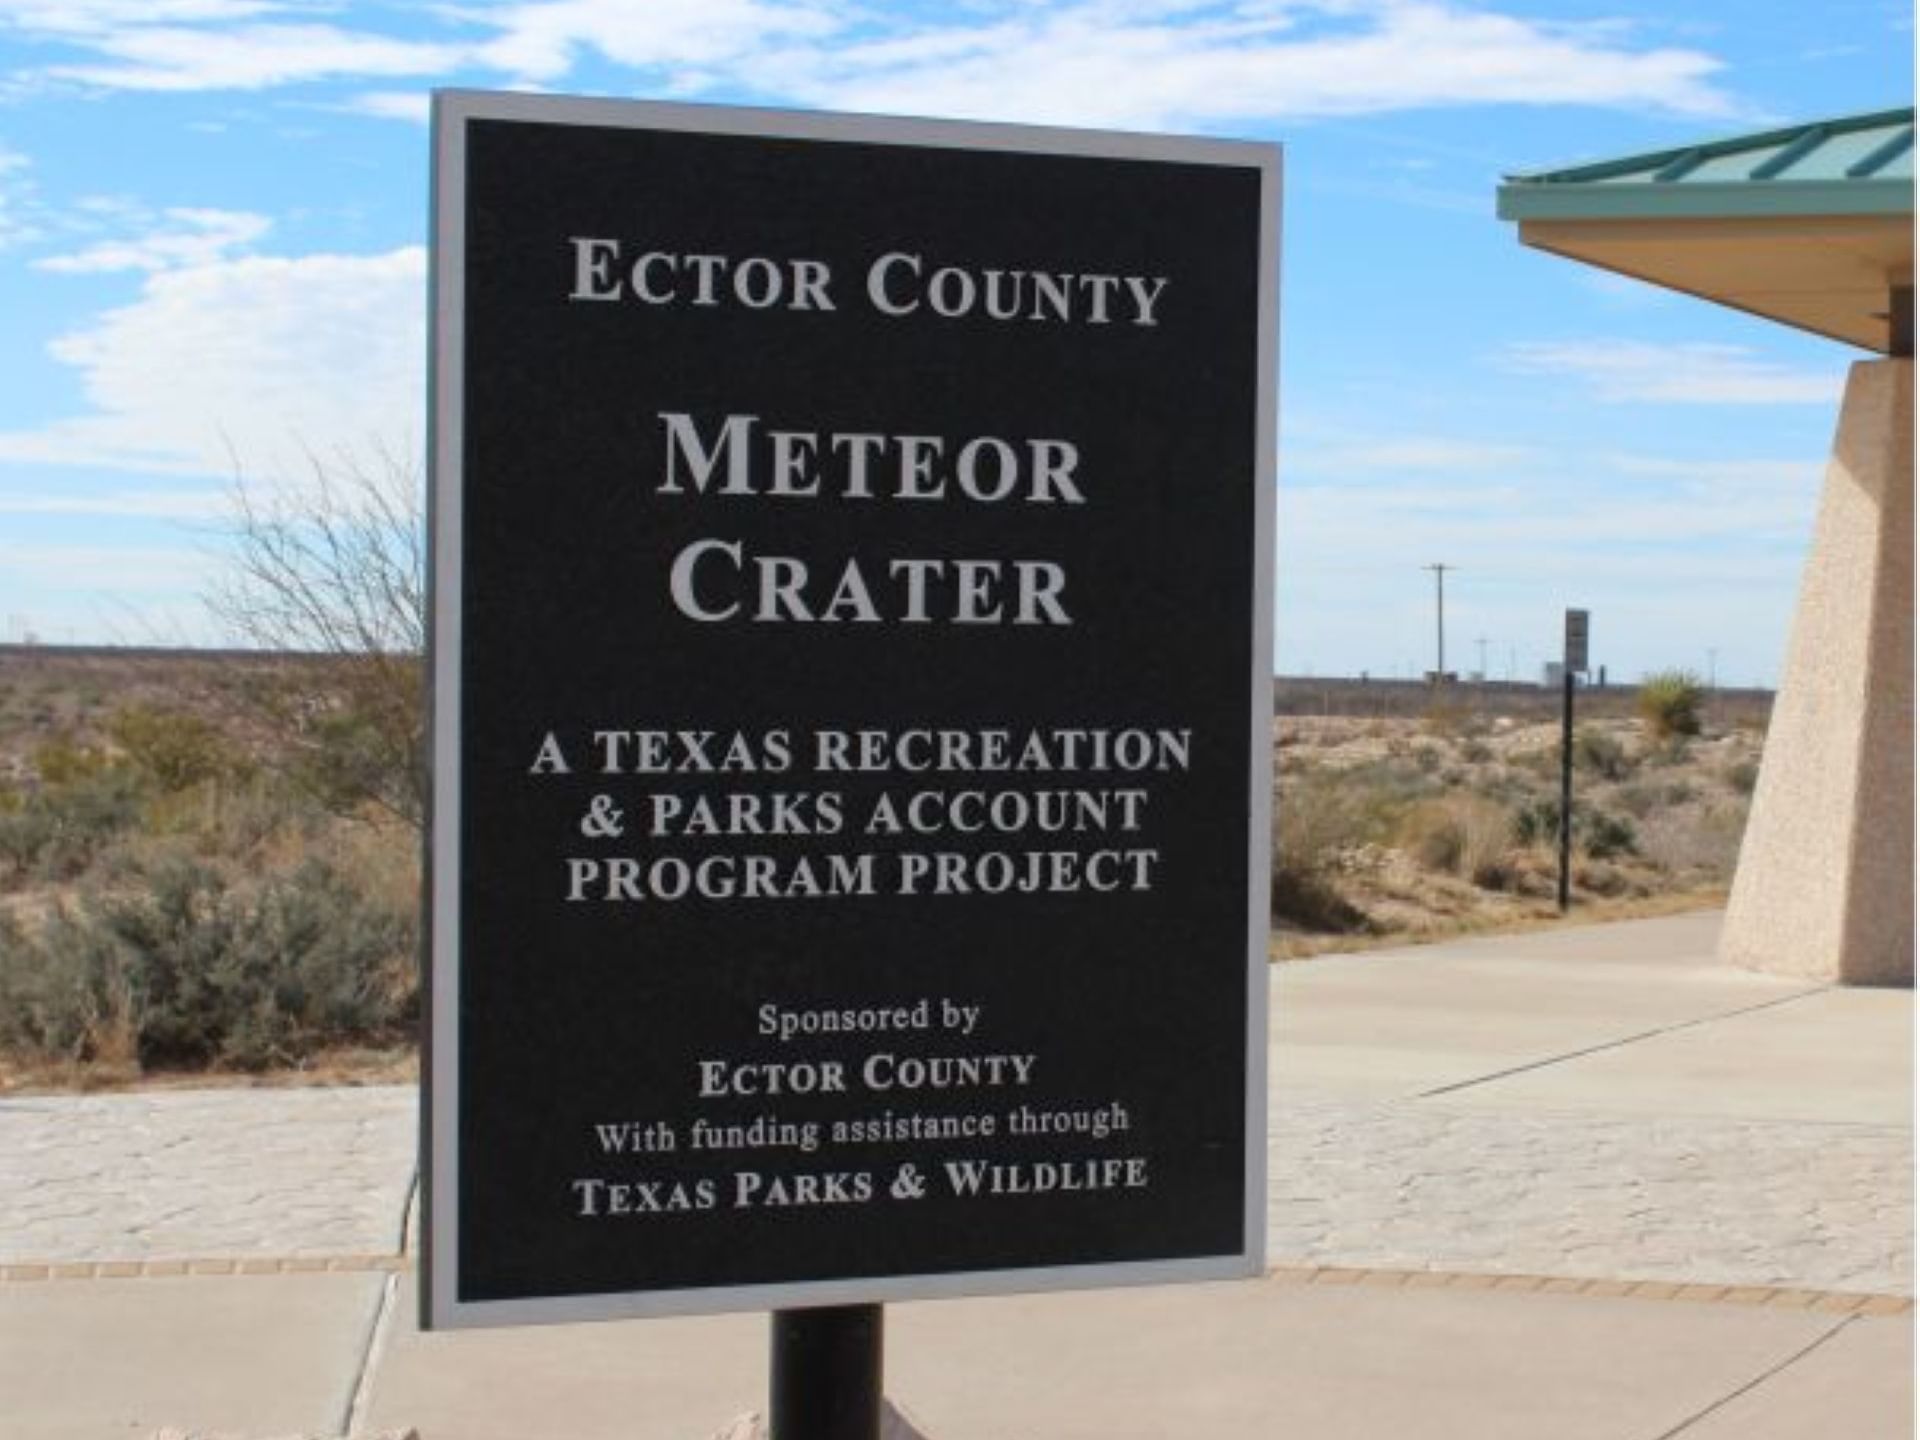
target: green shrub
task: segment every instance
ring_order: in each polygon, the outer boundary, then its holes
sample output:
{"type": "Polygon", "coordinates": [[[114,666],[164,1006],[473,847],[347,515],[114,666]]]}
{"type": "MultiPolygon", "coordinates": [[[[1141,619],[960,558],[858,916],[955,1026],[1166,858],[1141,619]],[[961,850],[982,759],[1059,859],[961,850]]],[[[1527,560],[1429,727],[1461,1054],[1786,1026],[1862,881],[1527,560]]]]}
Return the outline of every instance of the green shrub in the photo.
{"type": "Polygon", "coordinates": [[[50,1060],[124,1063],[133,1059],[135,1026],[132,983],[116,953],[95,949],[49,948],[30,937],[13,917],[0,913],[0,1050],[50,1060]]]}
{"type": "MultiPolygon", "coordinates": [[[[1637,852],[1637,833],[1631,820],[1600,811],[1583,802],[1575,801],[1571,818],[1571,839],[1591,858],[1602,859],[1637,852]]],[[[1515,811],[1512,823],[1514,841],[1524,846],[1557,847],[1559,831],[1559,804],[1556,798],[1536,797],[1515,811]]]]}
{"type": "Polygon", "coordinates": [[[113,760],[101,749],[81,745],[61,735],[36,746],[32,759],[33,768],[44,786],[59,788],[89,781],[115,766],[113,760]]]}
{"type": "Polygon", "coordinates": [[[1625,747],[1617,738],[1596,727],[1581,727],[1573,736],[1572,757],[1575,768],[1611,781],[1623,779],[1633,769],[1625,747]]]}
{"type": "Polygon", "coordinates": [[[394,1042],[409,1034],[417,1000],[414,981],[415,916],[369,898],[333,867],[316,860],[255,887],[236,887],[214,867],[178,859],[156,866],[143,892],[89,899],[56,913],[32,941],[15,928],[0,951],[0,1037],[15,1048],[63,1058],[93,1059],[118,1026],[142,1068],[258,1068],[298,1062],[329,1045],[394,1042]]]}
{"type": "Polygon", "coordinates": [[[77,878],[113,843],[135,827],[140,818],[143,788],[138,777],[125,767],[108,767],[25,795],[0,810],[0,879],[63,881],[77,878]]]}
{"type": "Polygon", "coordinates": [[[120,708],[107,723],[108,734],[135,767],[152,780],[164,793],[176,793],[223,777],[235,769],[229,746],[221,732],[203,717],[190,712],[161,710],[139,704],[120,708]]]}
{"type": "Polygon", "coordinates": [[[1576,814],[1576,829],[1578,841],[1587,855],[1595,859],[1605,859],[1636,852],[1637,836],[1633,823],[1627,819],[1595,810],[1583,816],[1576,814]]]}
{"type": "Polygon", "coordinates": [[[1551,797],[1535,796],[1524,801],[1513,811],[1512,832],[1515,842],[1523,846],[1550,845],[1556,842],[1559,828],[1559,801],[1551,797]]]}
{"type": "Polygon", "coordinates": [[[1701,733],[1700,709],[1706,693],[1697,676],[1687,670],[1668,670],[1648,675],[1639,689],[1636,703],[1641,719],[1654,739],[1663,741],[1678,737],[1690,737],[1701,733]]]}
{"type": "Polygon", "coordinates": [[[310,722],[306,734],[307,748],[295,765],[294,778],[327,808],[341,814],[352,814],[370,798],[379,796],[398,782],[392,778],[405,757],[395,758],[390,731],[361,712],[341,711],[319,715],[310,722]]]}
{"type": "Polygon", "coordinates": [[[1740,760],[1727,765],[1721,772],[1721,779],[1738,794],[1750,797],[1756,788],[1760,765],[1750,760],[1740,760]]]}

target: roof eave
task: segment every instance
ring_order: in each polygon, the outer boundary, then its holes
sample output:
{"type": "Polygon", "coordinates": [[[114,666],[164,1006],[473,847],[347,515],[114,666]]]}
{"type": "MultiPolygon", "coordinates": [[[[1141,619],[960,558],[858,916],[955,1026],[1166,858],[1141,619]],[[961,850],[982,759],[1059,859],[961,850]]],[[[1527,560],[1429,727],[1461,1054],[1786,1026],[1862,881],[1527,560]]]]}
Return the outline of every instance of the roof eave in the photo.
{"type": "Polygon", "coordinates": [[[1682,218],[1794,218],[1818,215],[1913,215],[1915,186],[1909,178],[1880,180],[1702,182],[1689,184],[1645,184],[1575,185],[1536,181],[1516,181],[1501,185],[1497,192],[1497,217],[1508,221],[1561,220],[1656,220],[1682,218]]]}

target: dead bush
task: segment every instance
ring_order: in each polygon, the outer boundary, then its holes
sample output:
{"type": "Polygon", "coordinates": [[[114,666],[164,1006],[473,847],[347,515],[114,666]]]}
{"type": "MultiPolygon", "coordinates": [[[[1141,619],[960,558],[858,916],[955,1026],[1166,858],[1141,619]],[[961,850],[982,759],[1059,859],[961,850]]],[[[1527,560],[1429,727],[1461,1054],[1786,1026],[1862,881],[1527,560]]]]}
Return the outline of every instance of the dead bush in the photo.
{"type": "Polygon", "coordinates": [[[1485,888],[1505,889],[1511,882],[1512,870],[1506,859],[1513,832],[1512,818],[1503,807],[1474,795],[1457,794],[1422,803],[1409,813],[1401,828],[1400,843],[1426,870],[1459,876],[1485,888]]]}

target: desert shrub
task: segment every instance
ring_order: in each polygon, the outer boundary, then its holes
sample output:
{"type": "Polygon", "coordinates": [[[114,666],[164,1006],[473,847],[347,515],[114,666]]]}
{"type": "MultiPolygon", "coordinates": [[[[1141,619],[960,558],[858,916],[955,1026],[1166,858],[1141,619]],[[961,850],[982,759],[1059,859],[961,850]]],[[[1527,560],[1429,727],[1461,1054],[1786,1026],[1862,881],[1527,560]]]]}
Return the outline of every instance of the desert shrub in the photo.
{"type": "Polygon", "coordinates": [[[57,786],[49,785],[20,797],[18,803],[0,810],[0,879],[16,881],[32,878],[54,881],[70,880],[82,874],[108,846],[139,823],[143,790],[139,777],[124,767],[107,767],[57,786]]]}
{"type": "MultiPolygon", "coordinates": [[[[1574,844],[1595,860],[1636,853],[1638,841],[1636,830],[1631,820],[1601,811],[1576,799],[1571,814],[1571,837],[1574,844]]],[[[1511,822],[1513,839],[1522,846],[1557,846],[1559,831],[1559,801],[1554,797],[1540,796],[1528,801],[1515,811],[1511,822]]]]}
{"type": "Polygon", "coordinates": [[[235,770],[235,760],[221,731],[202,716],[188,711],[165,710],[143,705],[129,705],[115,712],[106,726],[110,737],[137,769],[150,778],[163,792],[174,793],[221,778],[235,770]]]}
{"type": "Polygon", "coordinates": [[[1747,807],[1742,801],[1693,810],[1664,812],[1649,819],[1640,829],[1640,854],[1668,871],[1716,884],[1730,883],[1736,868],[1747,816],[1747,807]]]}
{"type": "Polygon", "coordinates": [[[1514,754],[1510,757],[1509,764],[1523,772],[1541,778],[1557,777],[1561,768],[1561,755],[1558,743],[1552,746],[1541,746],[1514,754]]]}
{"type": "Polygon", "coordinates": [[[1756,788],[1760,765],[1751,760],[1740,760],[1729,764],[1722,769],[1719,776],[1727,786],[1741,796],[1751,796],[1756,788]]]}
{"type": "Polygon", "coordinates": [[[180,860],[156,868],[141,891],[114,897],[95,896],[57,912],[30,942],[16,928],[0,961],[0,1033],[12,1046],[51,1056],[89,1060],[117,1025],[141,1066],[256,1069],[298,1061],[329,1045],[391,1042],[408,1034],[417,1001],[413,982],[414,915],[371,899],[320,860],[254,887],[236,887],[215,867],[180,860]]]}
{"type": "Polygon", "coordinates": [[[1613,794],[1612,800],[1636,820],[1644,820],[1658,811],[1684,805],[1698,798],[1698,790],[1686,780],[1673,781],[1639,783],[1623,786],[1613,794]]]}
{"type": "Polygon", "coordinates": [[[1559,824],[1559,801],[1550,796],[1531,796],[1515,807],[1512,819],[1512,833],[1515,843],[1524,846],[1549,845],[1556,843],[1559,824]]]}
{"type": "Polygon", "coordinates": [[[1292,870],[1325,871],[1342,850],[1366,843],[1372,837],[1360,791],[1327,774],[1311,772],[1277,788],[1274,800],[1273,847],[1277,866],[1283,861],[1292,870]]]}
{"type": "Polygon", "coordinates": [[[402,458],[379,452],[313,458],[311,482],[296,489],[237,484],[231,518],[233,568],[205,598],[216,617],[256,649],[308,657],[259,676],[236,697],[275,741],[279,756],[305,755],[296,777],[313,779],[325,803],[350,816],[374,806],[418,827],[426,792],[425,671],[422,659],[426,617],[424,493],[416,467],[402,458]]]}
{"type": "Polygon", "coordinates": [[[1359,837],[1351,843],[1381,843],[1390,838],[1407,810],[1417,803],[1440,793],[1442,784],[1438,776],[1422,769],[1408,752],[1398,756],[1356,764],[1328,773],[1326,783],[1339,787],[1349,816],[1348,825],[1359,837]]]}
{"type": "Polygon", "coordinates": [[[349,815],[367,800],[405,787],[407,780],[396,778],[396,772],[404,773],[406,756],[395,757],[393,729],[362,710],[343,708],[316,715],[305,729],[305,745],[294,764],[293,777],[330,810],[349,815]]]}
{"type": "Polygon", "coordinates": [[[1414,749],[1413,758],[1420,771],[1425,774],[1433,774],[1441,768],[1442,756],[1438,748],[1430,744],[1422,744],[1414,749]]]}
{"type": "Polygon", "coordinates": [[[1643,820],[1662,807],[1662,788],[1656,784],[1632,784],[1620,788],[1612,797],[1615,803],[1637,820],[1643,820]]]}
{"type": "Polygon", "coordinates": [[[32,758],[32,768],[44,786],[65,787],[89,781],[114,766],[113,760],[103,749],[79,744],[65,736],[58,736],[44,742],[35,748],[32,758]]]}
{"type": "Polygon", "coordinates": [[[1613,898],[1628,894],[1644,892],[1634,884],[1629,876],[1616,867],[1602,863],[1589,863],[1575,866],[1571,878],[1579,888],[1593,894],[1608,898],[1613,898]]]}
{"type": "Polygon", "coordinates": [[[1637,833],[1631,820],[1593,809],[1582,815],[1576,810],[1576,839],[1587,855],[1595,859],[1605,859],[1636,852],[1637,846],[1637,833]]]}
{"type": "Polygon", "coordinates": [[[1271,875],[1270,908],[1273,917],[1320,930],[1349,931],[1365,927],[1365,916],[1337,893],[1333,880],[1341,853],[1369,842],[1378,831],[1377,821],[1369,814],[1365,792],[1334,775],[1307,774],[1279,787],[1275,793],[1271,875]]]}
{"type": "Polygon", "coordinates": [[[1362,933],[1371,928],[1368,917],[1341,894],[1329,874],[1300,870],[1275,861],[1270,892],[1270,913],[1273,919],[1292,923],[1310,930],[1337,934],[1362,933]]]}
{"type": "Polygon", "coordinates": [[[1636,708],[1650,735],[1657,740],[1698,735],[1701,731],[1701,708],[1705,692],[1697,676],[1687,670],[1668,670],[1649,675],[1642,683],[1637,695],[1636,708]]]}
{"type": "Polygon", "coordinates": [[[1459,748],[1460,758],[1467,763],[1477,765],[1488,763],[1495,759],[1495,752],[1484,741],[1477,738],[1469,738],[1459,748]]]}
{"type": "Polygon", "coordinates": [[[1618,739],[1597,727],[1587,726],[1576,731],[1573,738],[1572,757],[1575,768],[1611,781],[1621,780],[1630,773],[1632,766],[1625,747],[1618,739]]]}
{"type": "Polygon", "coordinates": [[[1427,870],[1461,876],[1489,888],[1502,888],[1511,868],[1504,863],[1513,832],[1508,815],[1500,806],[1470,795],[1459,795],[1423,804],[1408,814],[1402,828],[1401,844],[1427,870]]]}
{"type": "Polygon", "coordinates": [[[133,1059],[135,1027],[132,985],[116,954],[63,948],[54,952],[35,940],[15,918],[0,913],[0,1048],[12,1054],[52,1060],[125,1063],[133,1059]]]}

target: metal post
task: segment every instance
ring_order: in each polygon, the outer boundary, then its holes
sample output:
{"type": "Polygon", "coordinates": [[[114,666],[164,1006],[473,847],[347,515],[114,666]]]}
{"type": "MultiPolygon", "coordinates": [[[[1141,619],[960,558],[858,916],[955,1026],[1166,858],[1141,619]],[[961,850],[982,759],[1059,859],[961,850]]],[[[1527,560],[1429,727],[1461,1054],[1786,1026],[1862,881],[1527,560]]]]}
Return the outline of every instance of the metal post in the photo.
{"type": "Polygon", "coordinates": [[[884,1315],[880,1305],[854,1305],[773,1312],[771,1337],[770,1440],[879,1440],[883,1389],[884,1315]]]}
{"type": "Polygon", "coordinates": [[[1575,677],[1572,670],[1566,668],[1563,672],[1563,687],[1561,793],[1559,838],[1558,907],[1562,915],[1568,911],[1570,904],[1570,872],[1573,752],[1573,726],[1575,677]]]}
{"type": "Polygon", "coordinates": [[[1434,571],[1436,578],[1436,621],[1437,661],[1434,684],[1438,686],[1445,684],[1444,617],[1444,575],[1446,571],[1457,567],[1442,563],[1435,563],[1423,567],[1434,571]]]}

